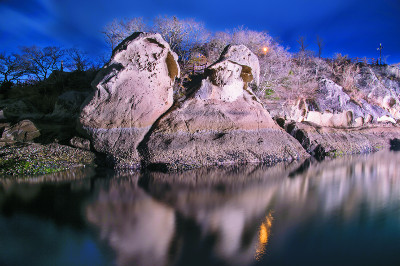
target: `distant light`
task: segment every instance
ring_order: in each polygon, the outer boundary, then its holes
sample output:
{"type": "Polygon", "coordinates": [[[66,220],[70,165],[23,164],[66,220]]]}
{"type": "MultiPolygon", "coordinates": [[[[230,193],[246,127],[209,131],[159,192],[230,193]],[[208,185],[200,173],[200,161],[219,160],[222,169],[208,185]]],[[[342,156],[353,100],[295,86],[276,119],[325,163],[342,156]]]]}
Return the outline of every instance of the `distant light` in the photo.
{"type": "Polygon", "coordinates": [[[264,53],[267,53],[269,49],[268,47],[264,47],[263,49],[264,53]]]}

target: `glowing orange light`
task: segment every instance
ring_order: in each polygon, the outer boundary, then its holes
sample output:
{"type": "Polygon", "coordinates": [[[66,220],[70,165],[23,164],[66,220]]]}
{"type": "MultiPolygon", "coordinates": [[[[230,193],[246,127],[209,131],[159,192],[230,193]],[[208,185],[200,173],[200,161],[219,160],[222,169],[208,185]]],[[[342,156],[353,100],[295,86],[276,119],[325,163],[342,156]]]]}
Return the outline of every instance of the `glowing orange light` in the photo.
{"type": "Polygon", "coordinates": [[[256,260],[260,260],[262,257],[266,252],[266,248],[271,233],[271,229],[273,220],[272,212],[269,212],[265,218],[262,224],[260,225],[259,230],[258,237],[259,235],[259,240],[256,247],[256,251],[255,256],[256,260]]]}
{"type": "Polygon", "coordinates": [[[267,53],[269,49],[267,48],[269,47],[264,47],[263,49],[264,53],[267,53]]]}

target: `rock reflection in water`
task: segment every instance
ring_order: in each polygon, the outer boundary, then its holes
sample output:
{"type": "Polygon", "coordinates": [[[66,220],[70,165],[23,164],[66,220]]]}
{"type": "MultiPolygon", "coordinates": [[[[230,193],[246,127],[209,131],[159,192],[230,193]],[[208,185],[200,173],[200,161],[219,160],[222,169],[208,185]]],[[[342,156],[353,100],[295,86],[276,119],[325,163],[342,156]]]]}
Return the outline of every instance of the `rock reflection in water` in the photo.
{"type": "Polygon", "coordinates": [[[87,207],[86,212],[87,219],[99,228],[101,238],[106,240],[111,247],[116,253],[118,265],[165,265],[167,260],[168,247],[173,236],[175,218],[173,209],[155,200],[136,185],[138,177],[133,175],[129,178],[125,177],[111,180],[106,189],[101,189],[96,201],[92,203],[87,207]]]}
{"type": "Polygon", "coordinates": [[[339,255],[351,257],[351,250],[358,248],[364,252],[362,256],[354,250],[356,258],[372,262],[379,257],[380,243],[385,243],[380,237],[390,231],[386,238],[400,236],[400,165],[400,153],[387,152],[364,156],[357,156],[302,165],[281,165],[268,169],[261,167],[241,167],[210,169],[199,169],[175,174],[149,173],[141,176],[137,184],[135,178],[128,182],[116,183],[101,191],[96,201],[89,205],[86,213],[89,221],[98,226],[102,237],[106,239],[117,254],[119,265],[135,264],[140,265],[242,265],[270,263],[291,264],[313,258],[317,262],[340,263],[344,258],[339,255]]]}

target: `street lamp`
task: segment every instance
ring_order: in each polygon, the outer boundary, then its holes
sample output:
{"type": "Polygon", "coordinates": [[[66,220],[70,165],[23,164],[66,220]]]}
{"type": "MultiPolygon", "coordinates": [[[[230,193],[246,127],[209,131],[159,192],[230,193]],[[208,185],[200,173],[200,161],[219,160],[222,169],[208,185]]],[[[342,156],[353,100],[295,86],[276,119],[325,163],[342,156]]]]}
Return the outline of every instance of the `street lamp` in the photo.
{"type": "Polygon", "coordinates": [[[379,57],[380,65],[382,65],[382,51],[383,47],[381,43],[380,44],[379,48],[376,49],[379,51],[380,55],[379,57]]]}

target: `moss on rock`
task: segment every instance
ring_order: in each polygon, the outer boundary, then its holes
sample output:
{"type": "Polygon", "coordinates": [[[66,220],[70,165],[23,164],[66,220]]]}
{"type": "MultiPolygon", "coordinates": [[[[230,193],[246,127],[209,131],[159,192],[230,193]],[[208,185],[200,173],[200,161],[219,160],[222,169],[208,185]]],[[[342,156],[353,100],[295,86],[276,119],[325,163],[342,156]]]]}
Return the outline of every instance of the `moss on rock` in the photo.
{"type": "Polygon", "coordinates": [[[0,148],[0,176],[31,175],[40,175],[58,172],[72,168],[81,166],[94,165],[95,155],[91,152],[73,148],[64,145],[54,144],[42,145],[33,143],[31,144],[21,144],[0,148]]]}

